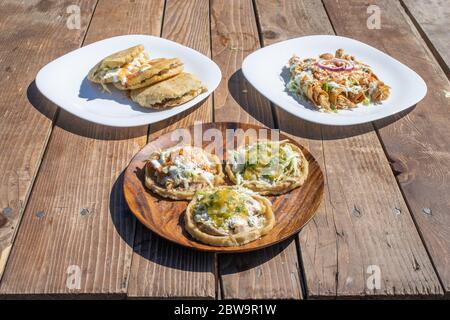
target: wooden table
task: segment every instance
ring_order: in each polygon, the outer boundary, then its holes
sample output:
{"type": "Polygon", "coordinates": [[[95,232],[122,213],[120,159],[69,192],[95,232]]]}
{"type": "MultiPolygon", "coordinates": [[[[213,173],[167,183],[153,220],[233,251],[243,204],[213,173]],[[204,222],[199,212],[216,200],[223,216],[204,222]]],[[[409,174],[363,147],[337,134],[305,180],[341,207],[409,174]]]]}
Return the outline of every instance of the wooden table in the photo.
{"type": "Polygon", "coordinates": [[[7,1],[0,1],[0,58],[3,76],[0,110],[0,292],[3,297],[14,296],[140,298],[286,298],[291,299],[448,297],[450,289],[450,99],[444,92],[449,90],[449,31],[450,0],[305,1],[229,0],[127,0],[7,1]],[[195,121],[237,121],[262,124],[285,131],[309,149],[320,163],[326,178],[325,198],[315,218],[294,238],[260,251],[243,254],[211,254],[188,250],[161,239],[139,224],[127,208],[122,192],[123,171],[132,156],[150,140],[169,130],[190,125],[195,121]],[[96,125],[79,119],[58,108],[41,96],[34,83],[35,74],[46,63],[78,47],[106,38],[123,34],[151,34],[174,40],[210,56],[221,68],[223,76],[220,86],[208,100],[190,112],[155,125],[121,129],[96,125]],[[429,86],[425,99],[409,111],[384,121],[343,128],[318,126],[290,116],[257,93],[244,79],[240,67],[245,56],[259,48],[285,39],[312,34],[337,34],[361,40],[393,56],[419,73],[429,86]],[[67,21],[76,10],[80,7],[80,29],[68,29],[67,21]],[[379,13],[381,29],[368,29],[368,19],[379,13]],[[373,285],[378,274],[381,286],[373,285]]]}

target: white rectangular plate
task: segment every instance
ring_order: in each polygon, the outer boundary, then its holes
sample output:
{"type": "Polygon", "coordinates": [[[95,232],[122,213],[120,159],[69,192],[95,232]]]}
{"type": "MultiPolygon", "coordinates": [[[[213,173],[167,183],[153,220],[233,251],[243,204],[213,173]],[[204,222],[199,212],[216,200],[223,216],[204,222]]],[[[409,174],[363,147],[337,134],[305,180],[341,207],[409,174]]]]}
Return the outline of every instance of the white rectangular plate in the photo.
{"type": "Polygon", "coordinates": [[[265,47],[252,53],[244,60],[242,68],[243,74],[252,85],[267,98],[277,105],[295,116],[316,123],[330,125],[351,125],[369,122],[390,116],[408,108],[419,102],[426,95],[427,87],[422,78],[415,72],[400,62],[375,48],[353,39],[338,36],[320,35],[296,38],[265,47]],[[340,110],[336,113],[326,113],[318,111],[311,103],[288,92],[285,84],[289,77],[289,72],[287,66],[289,59],[294,53],[301,58],[316,57],[324,52],[334,53],[338,48],[343,48],[346,53],[354,56],[358,60],[371,66],[376,75],[384,82],[391,87],[391,96],[380,104],[366,106],[362,105],[350,110],[340,110]]]}
{"type": "Polygon", "coordinates": [[[83,119],[100,124],[119,127],[130,127],[154,123],[171,117],[192,107],[207,97],[217,88],[222,76],[219,67],[210,59],[204,55],[192,49],[169,40],[147,35],[125,35],[102,40],[73,51],[55,60],[42,68],[36,77],[36,85],[43,95],[56,104],[67,111],[83,119]],[[155,110],[142,108],[127,97],[126,93],[109,86],[111,94],[102,90],[100,85],[89,82],[86,77],[90,69],[101,60],[112,53],[134,46],[142,43],[152,59],[163,57],[169,58],[178,57],[184,62],[185,71],[194,74],[208,87],[208,91],[188,102],[179,106],[164,110],[155,110]]]}

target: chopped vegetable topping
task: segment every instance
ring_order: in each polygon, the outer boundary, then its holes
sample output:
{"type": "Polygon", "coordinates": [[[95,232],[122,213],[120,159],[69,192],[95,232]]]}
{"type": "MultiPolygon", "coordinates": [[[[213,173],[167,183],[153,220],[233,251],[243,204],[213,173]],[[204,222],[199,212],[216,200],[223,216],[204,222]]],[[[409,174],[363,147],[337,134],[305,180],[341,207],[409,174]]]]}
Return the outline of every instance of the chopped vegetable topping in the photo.
{"type": "Polygon", "coordinates": [[[344,53],[344,50],[338,49],[335,54],[327,53],[322,54],[318,58],[310,58],[302,59],[294,55],[289,61],[290,79],[286,86],[288,91],[297,95],[305,98],[310,101],[321,111],[335,111],[341,109],[355,108],[361,103],[367,105],[373,103],[378,103],[389,98],[390,92],[390,87],[380,81],[368,65],[356,60],[354,57],[344,53]]]}
{"type": "Polygon", "coordinates": [[[248,189],[242,188],[224,187],[211,192],[199,191],[197,194],[198,201],[193,209],[194,211],[194,221],[201,225],[207,226],[209,231],[213,229],[217,235],[226,234],[234,234],[247,231],[251,229],[260,227],[264,222],[264,209],[260,202],[252,197],[254,193],[248,189]]]}
{"type": "Polygon", "coordinates": [[[200,152],[201,150],[188,146],[182,146],[169,149],[163,151],[159,154],[159,158],[149,160],[150,165],[154,170],[154,175],[158,183],[170,189],[176,187],[187,189],[193,185],[206,186],[212,187],[214,185],[215,177],[217,170],[216,164],[211,161],[205,152],[200,152]]]}

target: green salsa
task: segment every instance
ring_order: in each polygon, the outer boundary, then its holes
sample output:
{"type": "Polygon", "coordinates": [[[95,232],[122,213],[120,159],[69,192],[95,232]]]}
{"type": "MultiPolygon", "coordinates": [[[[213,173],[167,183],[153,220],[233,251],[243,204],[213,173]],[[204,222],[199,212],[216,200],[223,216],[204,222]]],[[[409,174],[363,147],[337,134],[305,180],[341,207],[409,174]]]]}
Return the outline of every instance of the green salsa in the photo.
{"type": "Polygon", "coordinates": [[[222,188],[212,193],[203,192],[199,192],[199,195],[203,196],[196,204],[194,208],[195,212],[201,211],[206,212],[209,217],[217,227],[222,227],[226,220],[234,216],[247,217],[248,215],[248,211],[245,205],[245,201],[242,196],[234,188],[222,188]]]}

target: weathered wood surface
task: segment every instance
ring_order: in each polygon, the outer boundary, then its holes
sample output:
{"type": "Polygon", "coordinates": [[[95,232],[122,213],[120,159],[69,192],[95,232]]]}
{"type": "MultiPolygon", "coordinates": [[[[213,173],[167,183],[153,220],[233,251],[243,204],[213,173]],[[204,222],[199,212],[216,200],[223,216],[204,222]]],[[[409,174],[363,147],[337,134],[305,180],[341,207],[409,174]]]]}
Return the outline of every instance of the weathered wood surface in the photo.
{"type": "MultiPolygon", "coordinates": [[[[366,6],[359,2],[352,4],[327,0],[325,3],[335,30],[338,34],[355,38],[377,47],[410,67],[423,77],[428,87],[428,95],[411,112],[402,118],[398,116],[383,121],[379,121],[375,124],[404,196],[442,283],[447,295],[450,290],[450,217],[449,212],[450,198],[446,196],[450,191],[450,149],[450,100],[444,96],[443,90],[450,91],[450,82],[432,55],[426,44],[409,19],[399,2],[386,0],[372,2],[380,8],[381,16],[381,29],[368,30],[363,28],[366,24],[366,6]],[[361,14],[350,14],[350,12],[361,12],[361,14]]],[[[419,263],[422,272],[426,269],[419,263]]]]}
{"type": "MultiPolygon", "coordinates": [[[[128,293],[129,297],[143,297],[196,298],[212,299],[216,298],[216,277],[215,254],[189,250],[173,244],[153,234],[138,222],[134,244],[134,251],[128,293]]],[[[164,22],[162,33],[163,37],[193,48],[210,57],[209,8],[208,0],[191,1],[175,0],[168,0],[165,7],[164,22]]],[[[191,111],[158,124],[150,125],[149,140],[154,139],[165,132],[192,125],[195,121],[206,122],[212,122],[212,114],[211,97],[191,111]]]]}
{"type": "Polygon", "coordinates": [[[66,8],[70,5],[80,5],[81,1],[63,1],[51,3],[42,2],[38,4],[25,1],[10,1],[1,3],[0,32],[0,59],[3,74],[2,95],[0,102],[0,240],[0,278],[8,258],[12,243],[45,149],[52,127],[52,121],[56,112],[56,107],[42,99],[37,98],[38,94],[33,80],[40,67],[61,55],[80,46],[93,11],[96,1],[85,1],[80,9],[81,28],[76,30],[66,29],[66,8]]]}
{"type": "Polygon", "coordinates": [[[450,77],[450,22],[450,0],[402,0],[403,5],[414,24],[420,32],[429,47],[444,70],[448,77],[450,77]]]}
{"type": "MultiPolygon", "coordinates": [[[[147,127],[120,129],[92,124],[61,111],[59,115],[22,221],[18,235],[2,280],[0,292],[16,294],[58,294],[62,293],[83,294],[125,294],[127,289],[135,226],[135,219],[130,215],[122,194],[121,173],[131,158],[146,143],[147,127]],[[69,266],[79,266],[81,279],[79,290],[66,281],[73,270],[69,266]]],[[[89,43],[119,34],[134,33],[160,34],[163,1],[136,1],[132,3],[124,0],[119,2],[100,1],[96,8],[85,42],[89,43]],[[111,24],[111,16],[114,12],[115,23],[111,24]]]]}
{"type": "Polygon", "coordinates": [[[448,26],[448,1],[382,0],[372,2],[324,0],[293,1],[155,0],[75,1],[2,1],[0,23],[0,57],[6,77],[0,109],[0,275],[6,262],[6,268],[0,283],[0,294],[86,296],[148,298],[249,298],[410,297],[439,296],[450,289],[449,257],[450,251],[448,183],[449,173],[449,99],[444,96],[450,89],[448,78],[448,26]],[[121,173],[133,155],[148,141],[173,128],[189,126],[196,121],[239,121],[281,128],[308,148],[321,165],[326,181],[325,199],[314,220],[303,229],[298,238],[256,252],[234,255],[217,255],[186,250],[154,235],[133,218],[123,198],[121,173]],[[126,33],[162,35],[211,56],[223,71],[222,83],[210,98],[191,111],[149,127],[119,129],[99,126],[80,120],[58,109],[41,96],[32,82],[37,71],[47,62],[86,43],[126,33]],[[348,128],[322,127],[297,119],[274,107],[247,83],[240,70],[243,58],[261,46],[306,34],[331,34],[335,33],[366,42],[388,53],[418,72],[428,84],[428,95],[411,113],[384,121],[348,128]],[[66,29],[67,7],[74,4],[81,8],[81,29],[66,29]],[[381,29],[367,29],[368,5],[380,7],[381,29]],[[366,286],[372,265],[381,267],[381,288],[373,291],[366,286]],[[72,265],[81,267],[80,289],[69,289],[67,281],[72,265]]]}
{"type": "MultiPolygon", "coordinates": [[[[223,74],[223,79],[221,84],[214,94],[215,121],[238,121],[250,123],[261,123],[272,128],[274,123],[270,103],[252,88],[244,78],[240,69],[243,60],[247,55],[260,47],[259,39],[252,1],[220,1],[214,0],[211,7],[213,60],[219,65],[223,74]]],[[[250,253],[240,254],[220,254],[218,262],[222,293],[222,298],[226,299],[237,298],[263,298],[270,299],[281,298],[298,299],[302,297],[300,281],[299,266],[295,243],[292,239],[269,248],[250,253]]]]}
{"type": "Polygon", "coordinates": [[[260,47],[259,38],[253,7],[251,1],[221,1],[213,0],[211,11],[211,28],[213,59],[219,66],[222,72],[222,81],[214,94],[214,111],[215,121],[229,121],[259,123],[273,129],[274,122],[269,101],[256,91],[246,80],[241,71],[241,65],[245,57],[260,47]]]}
{"type": "MultiPolygon", "coordinates": [[[[280,128],[289,133],[303,145],[308,148],[317,160],[325,174],[325,193],[323,202],[313,220],[301,231],[299,239],[301,261],[304,277],[304,287],[308,298],[321,297],[334,297],[337,292],[336,282],[338,249],[337,245],[338,237],[335,230],[333,208],[330,203],[326,169],[324,164],[323,149],[321,138],[321,130],[317,125],[298,119],[289,120],[291,116],[281,109],[275,107],[280,128]]],[[[306,28],[302,21],[309,20],[305,33],[310,32],[320,34],[332,34],[332,28],[321,3],[316,9],[317,0],[313,2],[283,1],[272,2],[262,1],[256,1],[258,18],[260,24],[263,44],[267,45],[303,35],[298,27],[306,28]]]]}
{"type": "MultiPolygon", "coordinates": [[[[356,297],[365,295],[380,296],[416,296],[441,293],[441,287],[397,185],[382,147],[371,124],[343,128],[315,125],[293,117],[280,109],[276,109],[280,128],[299,137],[301,142],[315,154],[321,155],[327,182],[327,197],[315,219],[300,234],[300,247],[308,296],[313,299],[325,296],[356,297]],[[381,273],[381,288],[374,290],[367,286],[367,280],[371,274],[367,271],[372,265],[379,266],[381,273]]],[[[291,1],[268,2],[257,1],[264,44],[267,45],[283,39],[310,34],[333,34],[333,28],[327,20],[327,13],[321,3],[312,0],[303,2],[291,1]],[[308,18],[308,24],[303,23],[308,18]]]]}

